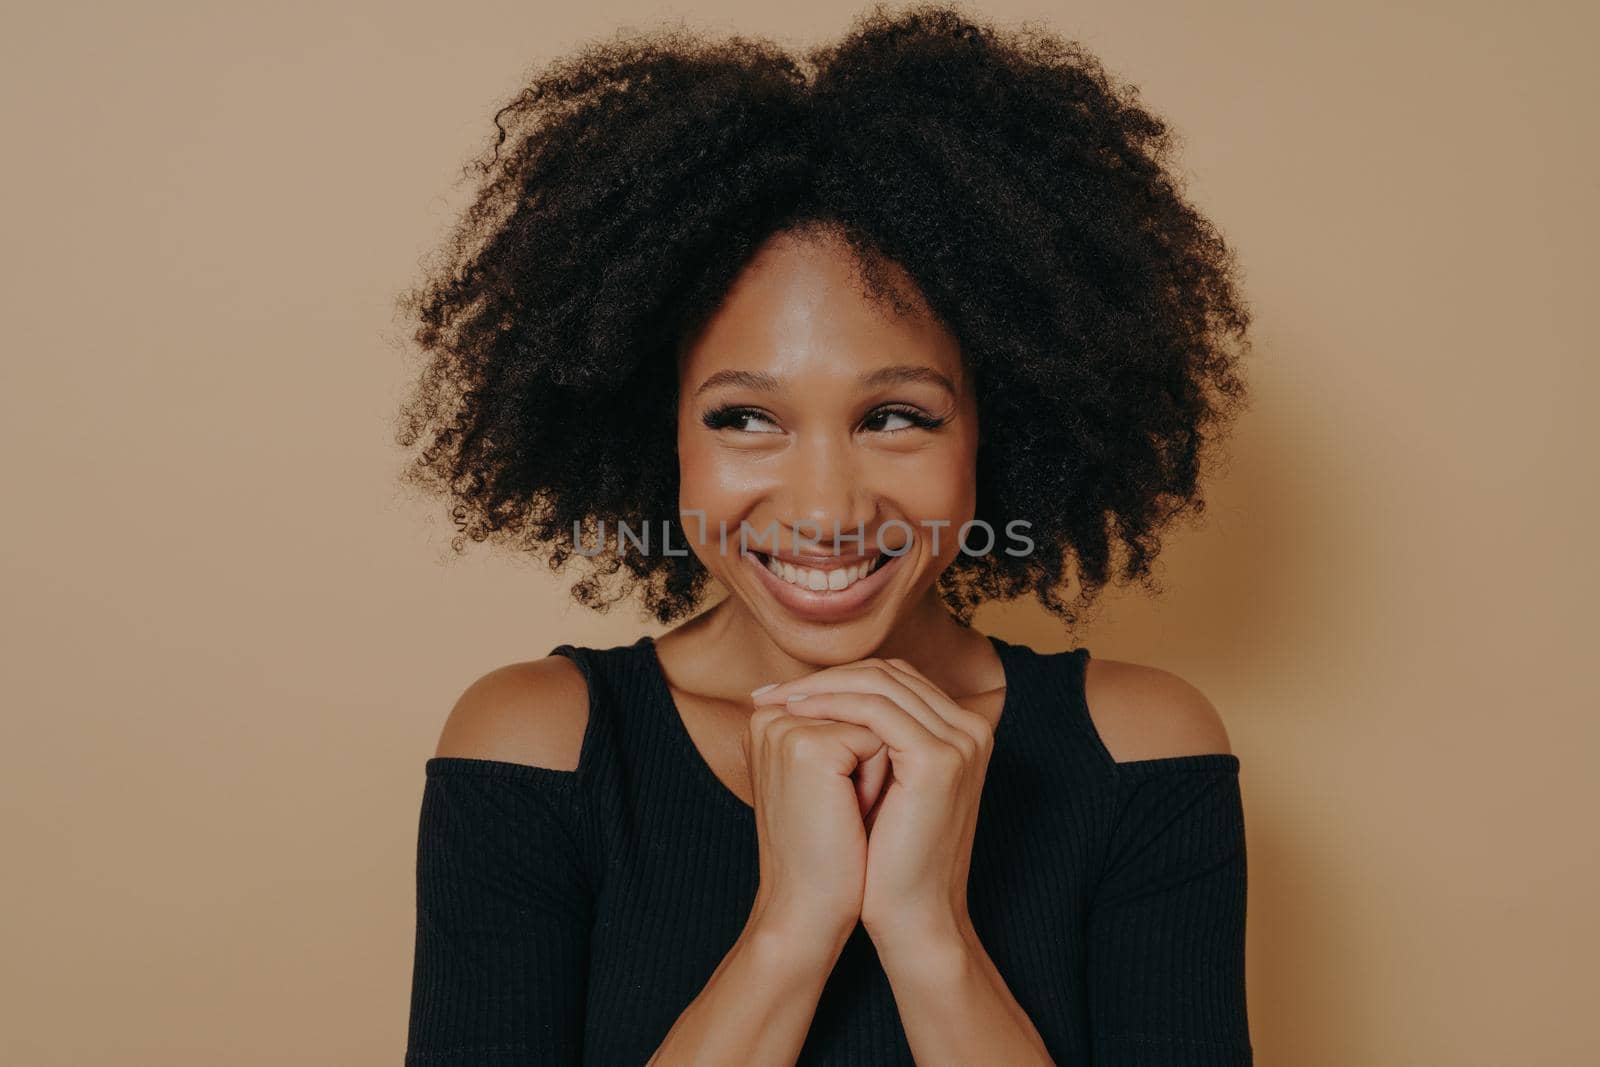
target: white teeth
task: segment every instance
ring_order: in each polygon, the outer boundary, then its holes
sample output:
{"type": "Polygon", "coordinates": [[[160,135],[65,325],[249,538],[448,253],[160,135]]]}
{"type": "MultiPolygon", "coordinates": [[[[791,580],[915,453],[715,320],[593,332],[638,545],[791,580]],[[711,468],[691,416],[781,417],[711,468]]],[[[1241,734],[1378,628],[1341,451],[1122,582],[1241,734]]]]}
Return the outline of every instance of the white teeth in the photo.
{"type": "Polygon", "coordinates": [[[873,560],[841,568],[826,570],[798,567],[787,562],[766,557],[766,568],[781,580],[798,587],[815,591],[838,591],[848,588],[873,571],[873,560]]]}

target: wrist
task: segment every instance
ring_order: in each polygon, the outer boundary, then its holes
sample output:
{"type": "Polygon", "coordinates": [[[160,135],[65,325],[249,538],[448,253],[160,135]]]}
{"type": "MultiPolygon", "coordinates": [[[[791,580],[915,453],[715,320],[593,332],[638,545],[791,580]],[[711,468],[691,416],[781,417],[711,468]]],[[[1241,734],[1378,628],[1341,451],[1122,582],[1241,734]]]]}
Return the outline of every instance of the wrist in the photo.
{"type": "Polygon", "coordinates": [[[833,916],[808,917],[757,904],[745,928],[744,937],[758,955],[775,964],[806,970],[820,970],[825,974],[831,971],[856,924],[833,916]]]}
{"type": "Polygon", "coordinates": [[[904,968],[944,973],[963,969],[978,939],[964,908],[938,908],[922,909],[900,908],[888,916],[863,922],[885,967],[898,966],[904,968]]]}

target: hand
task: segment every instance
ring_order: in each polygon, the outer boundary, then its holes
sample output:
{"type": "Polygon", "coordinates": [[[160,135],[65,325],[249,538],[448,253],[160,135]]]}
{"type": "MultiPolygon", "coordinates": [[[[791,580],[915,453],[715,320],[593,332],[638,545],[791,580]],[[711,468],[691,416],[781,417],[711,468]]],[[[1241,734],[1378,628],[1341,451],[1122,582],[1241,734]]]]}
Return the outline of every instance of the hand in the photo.
{"type": "Polygon", "coordinates": [[[860,920],[876,941],[921,938],[962,932],[968,925],[966,890],[979,804],[993,743],[992,728],[984,716],[962,707],[903,659],[871,659],[825,669],[768,690],[755,698],[759,706],[783,704],[792,716],[862,725],[884,741],[891,776],[865,820],[869,838],[860,920]]]}
{"type": "Polygon", "coordinates": [[[875,798],[864,794],[853,776],[864,763],[883,762],[883,741],[866,726],[790,714],[780,705],[757,706],[742,742],[753,785],[761,881],[749,922],[776,930],[786,939],[808,948],[820,944],[840,947],[861,914],[868,849],[862,811],[875,798]]]}

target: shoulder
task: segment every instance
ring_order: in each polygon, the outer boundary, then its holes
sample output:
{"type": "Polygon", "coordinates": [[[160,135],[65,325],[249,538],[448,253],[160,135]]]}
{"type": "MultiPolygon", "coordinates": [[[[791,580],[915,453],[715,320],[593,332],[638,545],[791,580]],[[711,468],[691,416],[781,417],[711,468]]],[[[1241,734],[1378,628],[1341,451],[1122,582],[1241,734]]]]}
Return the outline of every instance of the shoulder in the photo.
{"type": "Polygon", "coordinates": [[[566,656],[551,655],[539,660],[514,663],[489,671],[466,687],[448,714],[435,752],[436,756],[495,760],[561,770],[576,770],[589,714],[589,692],[581,669],[566,656]]]}
{"type": "Polygon", "coordinates": [[[1111,757],[1119,763],[1179,756],[1232,752],[1222,716],[1201,690],[1172,672],[1141,664],[1089,657],[1084,678],[1085,699],[1094,726],[1111,757]]]}

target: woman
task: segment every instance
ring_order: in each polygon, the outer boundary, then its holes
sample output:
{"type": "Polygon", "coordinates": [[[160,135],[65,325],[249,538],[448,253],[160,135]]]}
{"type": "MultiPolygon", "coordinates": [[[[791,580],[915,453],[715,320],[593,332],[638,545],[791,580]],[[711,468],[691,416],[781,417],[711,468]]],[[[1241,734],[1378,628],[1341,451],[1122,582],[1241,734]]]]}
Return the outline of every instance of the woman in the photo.
{"type": "Polygon", "coordinates": [[[1076,46],[1033,31],[1002,32],[940,7],[863,16],[841,42],[796,61],[770,43],[662,34],[600,44],[545,71],[495,118],[501,134],[447,263],[412,295],[419,343],[434,355],[408,408],[403,443],[428,438],[411,476],[451,495],[463,538],[502,540],[586,572],[572,592],[596,609],[634,593],[669,633],[610,648],[571,646],[487,673],[463,692],[427,765],[419,834],[417,934],[407,1063],[1250,1064],[1243,970],[1246,862],[1237,761],[1215,708],[1185,681],[1158,668],[1012,644],[970,626],[977,605],[1031,593],[1070,625],[1111,578],[1148,579],[1162,527],[1200,504],[1200,459],[1244,398],[1236,369],[1248,322],[1229,249],[1174,188],[1166,128],[1076,46]],[[713,580],[729,594],[706,609],[713,580]]]}

